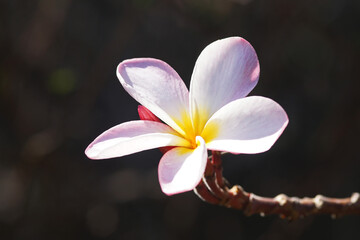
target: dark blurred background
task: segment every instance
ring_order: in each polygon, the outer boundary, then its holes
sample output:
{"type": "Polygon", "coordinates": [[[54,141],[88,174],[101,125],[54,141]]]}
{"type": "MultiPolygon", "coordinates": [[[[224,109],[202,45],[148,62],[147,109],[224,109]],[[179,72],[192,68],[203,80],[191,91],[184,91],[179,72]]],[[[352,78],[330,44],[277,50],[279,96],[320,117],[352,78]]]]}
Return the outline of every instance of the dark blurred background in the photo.
{"type": "Polygon", "coordinates": [[[137,104],[122,88],[115,75],[116,65],[124,59],[138,57],[152,57],[164,60],[176,70],[188,85],[196,58],[204,47],[215,40],[231,36],[242,36],[254,46],[260,60],[261,72],[259,83],[250,95],[260,95],[270,97],[282,105],[289,115],[290,122],[284,133],[270,151],[255,155],[225,155],[224,160],[225,175],[231,183],[242,185],[247,191],[266,196],[274,196],[280,193],[297,196],[314,196],[319,193],[334,197],[349,197],[352,192],[360,191],[360,159],[359,155],[360,113],[359,105],[360,1],[340,0],[308,0],[298,1],[276,0],[43,0],[1,0],[0,8],[0,239],[181,239],[360,239],[360,217],[350,216],[335,220],[327,216],[310,217],[290,223],[277,217],[244,216],[241,212],[203,203],[193,192],[167,197],[161,192],[157,177],[157,165],[162,154],[156,149],[116,159],[97,161],[87,159],[83,151],[91,141],[103,131],[117,124],[137,118],[137,104]]]}

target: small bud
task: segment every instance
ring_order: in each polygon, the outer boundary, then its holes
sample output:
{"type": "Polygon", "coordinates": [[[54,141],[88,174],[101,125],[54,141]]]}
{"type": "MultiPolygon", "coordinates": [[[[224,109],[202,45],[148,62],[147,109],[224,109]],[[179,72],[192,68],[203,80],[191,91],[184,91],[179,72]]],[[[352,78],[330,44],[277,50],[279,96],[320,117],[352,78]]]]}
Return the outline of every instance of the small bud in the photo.
{"type": "Polygon", "coordinates": [[[321,206],[322,208],[324,202],[323,201],[323,196],[321,195],[317,195],[314,199],[313,201],[317,209],[321,209],[321,206]]]}
{"type": "Polygon", "coordinates": [[[288,201],[288,197],[284,194],[280,194],[276,196],[274,200],[278,202],[280,206],[284,206],[288,201]]]}
{"type": "Polygon", "coordinates": [[[360,197],[360,194],[358,193],[353,193],[350,200],[351,203],[354,204],[359,201],[360,197]]]}

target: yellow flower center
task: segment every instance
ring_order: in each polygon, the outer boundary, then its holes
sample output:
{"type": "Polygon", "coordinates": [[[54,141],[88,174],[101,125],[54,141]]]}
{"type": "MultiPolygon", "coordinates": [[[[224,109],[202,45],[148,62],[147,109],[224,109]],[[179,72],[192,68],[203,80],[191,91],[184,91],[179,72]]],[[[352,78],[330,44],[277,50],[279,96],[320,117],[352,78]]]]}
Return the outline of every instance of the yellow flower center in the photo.
{"type": "Polygon", "coordinates": [[[187,140],[190,144],[191,148],[194,149],[199,146],[200,142],[196,140],[196,136],[200,136],[204,139],[205,143],[209,142],[216,137],[219,131],[219,125],[214,122],[210,123],[211,124],[206,124],[209,117],[206,111],[197,111],[194,115],[192,120],[185,110],[182,115],[182,119],[175,121],[180,127],[182,131],[181,136],[187,140]]]}

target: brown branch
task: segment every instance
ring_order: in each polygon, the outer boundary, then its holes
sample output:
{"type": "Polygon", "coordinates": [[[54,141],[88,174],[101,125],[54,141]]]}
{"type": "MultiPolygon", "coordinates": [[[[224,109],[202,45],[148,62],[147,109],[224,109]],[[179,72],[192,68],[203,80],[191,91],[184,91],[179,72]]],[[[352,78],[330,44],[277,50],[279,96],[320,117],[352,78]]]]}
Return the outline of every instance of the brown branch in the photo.
{"type": "MultiPolygon", "coordinates": [[[[280,194],[274,198],[269,198],[258,196],[252,193],[248,193],[242,189],[240,185],[234,185],[231,189],[222,174],[222,170],[221,153],[217,151],[212,151],[212,155],[208,159],[206,168],[202,179],[194,191],[202,200],[212,204],[221,205],[230,208],[241,210],[247,215],[259,214],[263,216],[266,215],[275,214],[287,219],[291,220],[306,216],[318,214],[329,214],[333,217],[337,217],[345,215],[354,214],[360,215],[360,193],[355,193],[349,198],[338,199],[336,198],[330,198],[319,195],[314,198],[305,198],[289,197],[284,194],[280,194]]],[[[139,106],[138,111],[140,119],[145,120],[161,122],[153,113],[143,106],[139,106]]],[[[159,148],[164,153],[173,147],[159,148]]]]}
{"type": "Polygon", "coordinates": [[[331,198],[319,195],[313,198],[307,198],[289,197],[284,194],[280,194],[273,198],[262,197],[245,191],[238,184],[230,188],[222,174],[221,156],[219,152],[213,151],[211,157],[209,157],[206,169],[202,180],[194,191],[201,199],[212,204],[221,205],[230,208],[241,210],[248,216],[255,214],[260,214],[261,216],[270,215],[278,215],[282,218],[292,220],[310,215],[327,214],[334,218],[340,217],[346,215],[360,215],[360,193],[353,193],[351,197],[347,198],[331,198]]]}

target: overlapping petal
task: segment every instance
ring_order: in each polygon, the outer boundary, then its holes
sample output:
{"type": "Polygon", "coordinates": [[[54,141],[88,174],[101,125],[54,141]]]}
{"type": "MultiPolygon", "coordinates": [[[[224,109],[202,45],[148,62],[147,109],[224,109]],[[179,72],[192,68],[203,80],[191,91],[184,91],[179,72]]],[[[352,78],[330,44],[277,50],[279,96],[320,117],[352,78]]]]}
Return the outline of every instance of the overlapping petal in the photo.
{"type": "Polygon", "coordinates": [[[226,104],[232,101],[246,96],[254,87],[257,83],[260,69],[258,59],[255,51],[251,45],[245,39],[238,37],[232,37],[216,41],[207,46],[201,53],[196,62],[194,70],[191,78],[190,93],[191,114],[194,122],[197,129],[201,129],[212,114],[226,104]]]}
{"type": "Polygon", "coordinates": [[[116,72],[121,84],[130,95],[142,105],[138,108],[140,118],[146,120],[127,122],[116,126],[106,131],[96,138],[88,147],[85,152],[88,157],[94,159],[102,159],[118,157],[154,148],[173,147],[168,149],[160,161],[158,171],[160,185],[164,193],[171,195],[191,190],[195,188],[202,178],[207,162],[207,149],[211,150],[238,153],[258,153],[266,151],[272,146],[288,124],[288,117],[280,105],[270,99],[262,97],[245,97],[254,88],[258,81],[260,68],[256,52],[247,41],[239,37],[230,37],[212,43],[203,50],[196,62],[194,70],[191,78],[190,93],[176,71],[163,61],[150,58],[141,58],[126,60],[120,63],[116,72]]]}
{"type": "Polygon", "coordinates": [[[268,150],[272,146],[288,124],[288,118],[281,106],[274,101],[268,98],[256,96],[252,96],[236,100],[224,106],[212,116],[206,125],[203,131],[202,136],[206,141],[208,149],[236,153],[246,153],[250,154],[263,152],[268,150]]]}
{"type": "Polygon", "coordinates": [[[185,134],[184,129],[187,127],[183,125],[184,119],[188,119],[189,109],[189,97],[188,90],[186,86],[175,70],[166,63],[160,60],[149,58],[139,58],[135,59],[126,60],[120,63],[117,69],[117,76],[125,89],[132,97],[147,108],[158,117],[181,134],[185,134]]]}
{"type": "Polygon", "coordinates": [[[181,137],[170,127],[162,123],[150,121],[138,121],[125,122],[109,129],[96,138],[88,147],[85,152],[88,157],[92,159],[104,159],[122,156],[146,150],[166,146],[177,146],[190,147],[189,142],[181,137]]]}
{"type": "Polygon", "coordinates": [[[163,192],[168,195],[171,195],[191,190],[195,188],[200,181],[205,170],[207,159],[207,151],[204,140],[200,137],[196,137],[196,141],[199,143],[196,149],[192,149],[179,147],[173,149],[169,151],[164,155],[160,161],[158,171],[159,181],[163,192]]]}

